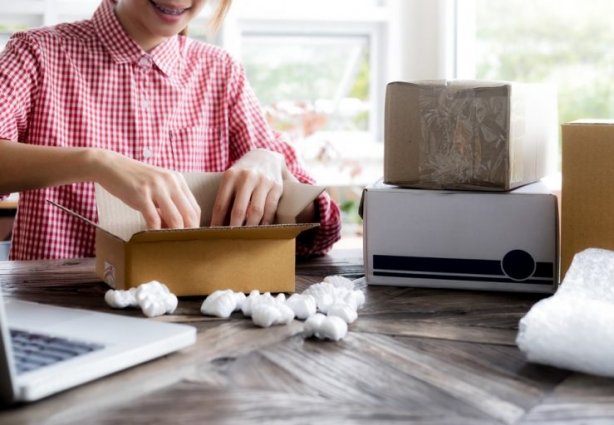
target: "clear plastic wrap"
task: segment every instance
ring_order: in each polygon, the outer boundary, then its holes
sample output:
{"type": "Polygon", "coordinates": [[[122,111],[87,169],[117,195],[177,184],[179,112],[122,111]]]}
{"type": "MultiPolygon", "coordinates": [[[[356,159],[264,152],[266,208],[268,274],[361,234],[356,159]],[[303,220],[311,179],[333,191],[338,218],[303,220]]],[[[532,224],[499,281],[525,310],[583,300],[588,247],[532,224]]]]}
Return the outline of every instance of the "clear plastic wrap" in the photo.
{"type": "Polygon", "coordinates": [[[420,87],[418,101],[422,139],[420,146],[420,156],[419,171],[421,183],[443,187],[496,187],[505,182],[508,169],[510,124],[509,119],[509,86],[490,87],[485,89],[443,85],[437,86],[420,87]]]}
{"type": "Polygon", "coordinates": [[[535,304],[532,309],[520,320],[517,344],[530,361],[597,375],[614,377],[614,252],[600,249],[588,249],[576,255],[562,285],[556,294],[535,304]]]}

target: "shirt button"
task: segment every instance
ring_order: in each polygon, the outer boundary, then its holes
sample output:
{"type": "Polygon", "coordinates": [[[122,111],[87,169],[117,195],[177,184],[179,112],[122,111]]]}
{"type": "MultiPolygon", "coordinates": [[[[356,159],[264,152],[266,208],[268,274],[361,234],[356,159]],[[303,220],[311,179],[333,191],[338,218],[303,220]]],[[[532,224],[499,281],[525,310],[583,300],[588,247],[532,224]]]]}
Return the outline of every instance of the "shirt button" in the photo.
{"type": "Polygon", "coordinates": [[[142,108],[144,109],[148,109],[150,105],[150,103],[148,99],[143,99],[141,103],[142,108]]]}
{"type": "Polygon", "coordinates": [[[143,56],[139,59],[138,64],[141,68],[146,68],[150,67],[152,63],[152,59],[148,56],[143,56]]]}
{"type": "Polygon", "coordinates": [[[143,156],[145,159],[149,159],[149,158],[153,157],[153,152],[149,147],[145,147],[143,150],[143,156]]]}

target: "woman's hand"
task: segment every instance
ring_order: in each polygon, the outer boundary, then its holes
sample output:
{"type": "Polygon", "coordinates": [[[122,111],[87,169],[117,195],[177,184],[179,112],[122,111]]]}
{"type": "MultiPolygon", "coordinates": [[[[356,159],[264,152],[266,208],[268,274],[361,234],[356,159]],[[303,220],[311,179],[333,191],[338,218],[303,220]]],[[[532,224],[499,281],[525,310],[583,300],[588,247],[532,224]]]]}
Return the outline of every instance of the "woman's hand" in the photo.
{"type": "Polygon", "coordinates": [[[223,174],[213,208],[211,226],[219,226],[227,224],[234,226],[266,224],[272,224],[274,220],[280,198],[283,192],[283,180],[291,175],[287,170],[284,158],[281,154],[263,149],[258,149],[248,152],[223,174]]]}
{"type": "Polygon", "coordinates": [[[199,227],[201,210],[181,174],[168,170],[145,164],[111,151],[96,150],[96,158],[94,162],[94,179],[108,191],[131,207],[141,212],[149,229],[199,227]]]}
{"type": "Polygon", "coordinates": [[[0,193],[8,193],[89,181],[95,181],[128,205],[142,213],[149,228],[156,229],[163,227],[179,228],[188,227],[198,227],[200,223],[200,208],[182,176],[177,173],[142,163],[112,151],[94,148],[75,148],[39,146],[0,140],[0,193]]]}

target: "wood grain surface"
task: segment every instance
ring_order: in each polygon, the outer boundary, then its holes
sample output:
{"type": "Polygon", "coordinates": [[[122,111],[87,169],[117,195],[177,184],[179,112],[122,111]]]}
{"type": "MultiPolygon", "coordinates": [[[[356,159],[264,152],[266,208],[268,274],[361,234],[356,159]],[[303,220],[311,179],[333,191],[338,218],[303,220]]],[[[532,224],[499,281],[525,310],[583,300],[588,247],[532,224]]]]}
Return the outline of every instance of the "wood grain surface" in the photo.
{"type": "MultiPolygon", "coordinates": [[[[518,321],[541,296],[534,295],[370,286],[362,284],[367,301],[345,340],[335,343],[302,338],[303,322],[295,321],[287,326],[259,329],[239,313],[226,320],[200,316],[201,297],[181,298],[176,314],[157,319],[191,324],[198,329],[197,344],[185,350],[62,393],[33,404],[17,406],[0,411],[0,424],[409,424],[614,424],[614,380],[528,363],[514,344],[518,321]]],[[[93,259],[65,261],[0,262],[0,282],[4,296],[109,312],[102,297],[107,287],[93,275],[93,259]]],[[[339,251],[325,257],[297,262],[297,287],[299,291],[331,274],[341,274],[355,279],[363,275],[361,251],[339,251]]],[[[123,310],[115,313],[140,316],[138,310],[123,310]]]]}

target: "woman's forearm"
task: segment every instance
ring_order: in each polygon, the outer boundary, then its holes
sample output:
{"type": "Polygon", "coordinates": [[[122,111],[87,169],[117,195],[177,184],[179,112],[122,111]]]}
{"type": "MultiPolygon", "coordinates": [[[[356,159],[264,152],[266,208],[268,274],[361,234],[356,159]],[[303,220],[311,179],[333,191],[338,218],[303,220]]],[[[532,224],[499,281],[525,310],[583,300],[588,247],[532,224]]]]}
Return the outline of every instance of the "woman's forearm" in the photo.
{"type": "Polygon", "coordinates": [[[0,193],[18,192],[28,190],[88,181],[96,182],[131,207],[141,212],[149,228],[156,229],[162,227],[178,228],[187,227],[198,227],[200,222],[200,208],[182,176],[172,171],[145,164],[112,151],[95,148],[73,148],[36,146],[0,140],[0,193]]]}
{"type": "Polygon", "coordinates": [[[0,140],[0,193],[8,193],[93,180],[93,173],[95,169],[96,157],[101,154],[97,149],[87,148],[70,148],[39,146],[11,142],[6,140],[0,140]]]}

